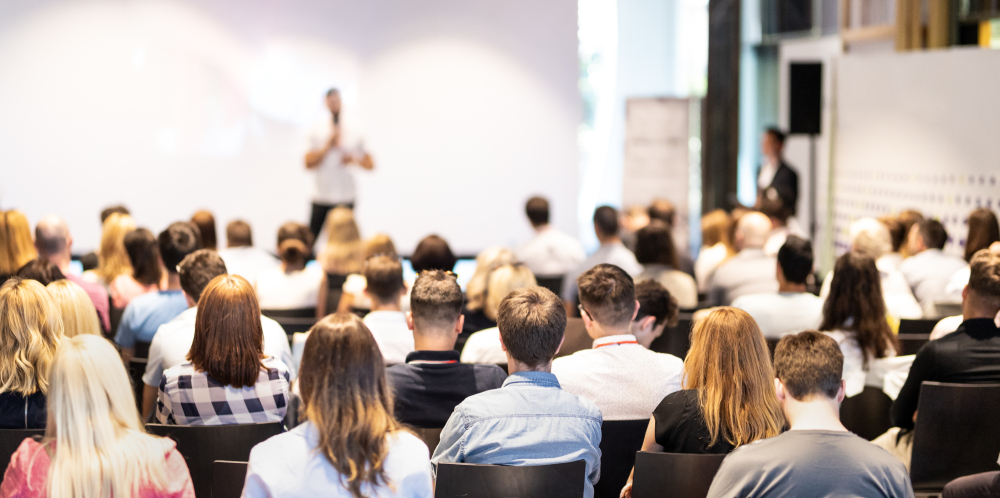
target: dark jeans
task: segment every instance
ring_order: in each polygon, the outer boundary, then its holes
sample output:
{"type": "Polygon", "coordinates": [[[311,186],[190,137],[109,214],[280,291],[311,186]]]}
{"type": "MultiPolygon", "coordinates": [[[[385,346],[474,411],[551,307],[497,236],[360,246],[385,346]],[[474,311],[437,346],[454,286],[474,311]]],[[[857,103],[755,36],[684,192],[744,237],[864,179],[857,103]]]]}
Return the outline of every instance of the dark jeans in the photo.
{"type": "Polygon", "coordinates": [[[959,478],[949,483],[944,489],[943,498],[984,498],[1000,496],[1000,471],[992,471],[959,478]]]}
{"type": "Polygon", "coordinates": [[[354,210],[354,202],[347,203],[331,204],[319,204],[314,202],[312,205],[312,209],[310,223],[310,230],[315,240],[318,236],[325,222],[327,216],[330,211],[336,207],[341,206],[347,207],[354,210]]]}

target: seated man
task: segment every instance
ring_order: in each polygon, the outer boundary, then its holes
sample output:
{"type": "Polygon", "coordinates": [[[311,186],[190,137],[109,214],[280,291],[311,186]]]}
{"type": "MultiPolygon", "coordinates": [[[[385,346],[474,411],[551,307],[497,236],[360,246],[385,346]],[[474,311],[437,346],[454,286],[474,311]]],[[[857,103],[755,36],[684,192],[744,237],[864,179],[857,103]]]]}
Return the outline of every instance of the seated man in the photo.
{"type": "Polygon", "coordinates": [[[739,252],[719,266],[711,278],[709,285],[708,299],[715,306],[728,306],[738,297],[745,295],[777,292],[779,287],[775,275],[776,259],[764,254],[763,247],[772,227],[768,217],[758,212],[749,212],[738,219],[735,235],[735,244],[739,252]]]}
{"type": "Polygon", "coordinates": [[[226,237],[227,247],[218,251],[223,259],[230,274],[238,275],[243,277],[252,284],[256,283],[257,276],[261,271],[279,267],[279,262],[277,258],[263,249],[253,246],[251,226],[247,222],[240,220],[235,220],[226,225],[226,237]]]}
{"type": "Polygon", "coordinates": [[[364,264],[362,274],[366,280],[367,286],[364,292],[372,301],[372,308],[363,321],[370,330],[379,346],[385,363],[389,365],[405,363],[407,355],[414,351],[414,337],[407,325],[406,317],[401,310],[401,300],[407,291],[403,276],[401,261],[395,256],[380,255],[369,258],[364,264]]]}
{"type": "Polygon", "coordinates": [[[777,254],[776,276],[779,284],[778,293],[751,294],[739,297],[733,301],[732,306],[744,310],[754,318],[766,338],[778,339],[784,335],[810,329],[816,329],[821,324],[824,300],[806,291],[806,279],[812,271],[814,258],[811,244],[808,240],[789,234],[777,254]]]}
{"type": "Polygon", "coordinates": [[[464,318],[461,312],[464,297],[455,277],[439,270],[421,273],[414,284],[410,297],[410,310],[406,317],[406,322],[413,335],[415,350],[406,356],[406,363],[392,366],[387,371],[387,379],[393,391],[395,416],[401,422],[418,428],[442,428],[456,407],[469,396],[488,390],[500,388],[508,374],[496,365],[475,365],[459,363],[460,353],[454,349],[457,336],[461,332],[464,318]]]}
{"type": "Polygon", "coordinates": [[[526,205],[526,213],[532,227],[535,232],[535,236],[516,251],[518,260],[522,261],[535,275],[544,276],[560,276],[572,270],[578,265],[583,262],[586,257],[583,247],[575,238],[560,231],[550,224],[549,202],[546,198],[536,196],[529,199],[526,205]]]}
{"type": "Polygon", "coordinates": [[[589,336],[594,339],[593,348],[556,359],[553,363],[552,370],[564,390],[594,402],[601,411],[604,420],[646,420],[665,396],[680,389],[684,362],[673,355],[653,352],[640,345],[629,329],[641,306],[636,300],[632,278],[622,269],[614,265],[600,264],[582,274],[578,279],[583,322],[589,336]]]}
{"type": "Polygon", "coordinates": [[[841,380],[843,356],[836,341],[817,331],[808,331],[785,337],[777,345],[774,360],[776,393],[791,430],[779,435],[737,448],[724,460],[715,477],[708,494],[709,498],[793,496],[913,497],[913,493],[907,470],[888,453],[848,431],[839,421],[839,406],[845,395],[845,383],[841,380]]]}
{"type": "Polygon", "coordinates": [[[86,292],[93,303],[99,316],[101,327],[105,334],[111,334],[110,326],[109,301],[108,292],[102,285],[84,280],[82,277],[73,274],[70,269],[73,239],[65,222],[61,219],[53,215],[48,215],[40,220],[36,226],[35,233],[35,244],[40,258],[48,261],[55,265],[67,279],[77,284],[86,292]]]}
{"type": "Polygon", "coordinates": [[[562,390],[558,381],[551,371],[552,359],[562,344],[567,318],[562,302],[553,292],[540,287],[528,287],[513,291],[502,301],[498,313],[498,325],[511,374],[500,388],[471,396],[457,406],[441,433],[441,439],[431,459],[434,474],[439,463],[465,463],[507,465],[544,465],[584,460],[586,464],[585,498],[593,498],[593,486],[600,478],[601,413],[592,402],[562,390]]]}
{"type": "Polygon", "coordinates": [[[562,295],[568,313],[575,315],[578,290],[576,279],[582,273],[599,264],[613,264],[625,270],[629,275],[638,276],[643,270],[642,266],[638,263],[632,251],[625,247],[619,235],[620,229],[618,212],[610,206],[600,206],[595,211],[593,217],[594,231],[601,245],[592,255],[571,271],[566,274],[562,290],[562,295]]]}
{"type": "Polygon", "coordinates": [[[639,303],[639,309],[630,326],[631,333],[642,346],[649,349],[654,341],[662,335],[667,326],[676,327],[679,315],[679,306],[676,299],[671,296],[668,290],[655,280],[646,280],[635,285],[635,291],[636,299],[639,303]]]}
{"type": "Polygon", "coordinates": [[[948,299],[947,286],[952,276],[967,265],[963,259],[943,252],[948,236],[944,227],[938,220],[924,219],[913,225],[908,233],[907,246],[911,256],[899,263],[899,269],[910,285],[914,295],[924,310],[925,317],[938,317],[935,301],[948,299]]]}

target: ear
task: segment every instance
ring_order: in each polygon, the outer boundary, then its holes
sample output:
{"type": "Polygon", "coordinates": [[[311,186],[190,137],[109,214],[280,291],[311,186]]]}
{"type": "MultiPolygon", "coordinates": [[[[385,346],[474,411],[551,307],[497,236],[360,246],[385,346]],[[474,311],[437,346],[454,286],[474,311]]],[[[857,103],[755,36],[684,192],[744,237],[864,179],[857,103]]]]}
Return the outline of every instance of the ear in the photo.
{"type": "Polygon", "coordinates": [[[462,333],[462,332],[464,328],[464,318],[465,318],[464,314],[460,314],[457,321],[456,322],[454,332],[456,336],[462,333]]]}
{"type": "Polygon", "coordinates": [[[636,300],[635,303],[633,314],[630,320],[630,321],[634,321],[637,315],[640,308],[640,304],[638,300],[636,300]]]}
{"type": "Polygon", "coordinates": [[[589,313],[585,312],[581,312],[583,313],[580,313],[582,319],[586,330],[590,330],[593,326],[593,322],[589,313]]]}
{"type": "Polygon", "coordinates": [[[372,295],[369,293],[367,285],[363,291],[363,294],[370,299],[372,299],[372,295]]]}
{"type": "Polygon", "coordinates": [[[500,340],[501,348],[504,353],[507,353],[507,349],[506,346],[503,341],[502,335],[500,335],[499,340],[500,340]]]}
{"type": "MultiPolygon", "coordinates": [[[[68,250],[72,247],[73,243],[73,239],[71,235],[67,235],[66,240],[66,246],[67,250],[68,250]]],[[[71,253],[71,251],[68,251],[69,252],[71,253]]]]}
{"type": "Polygon", "coordinates": [[[655,328],[655,317],[651,316],[646,316],[638,321],[636,324],[643,334],[649,334],[653,332],[655,328]]]}
{"type": "Polygon", "coordinates": [[[840,383],[836,397],[837,402],[840,403],[846,398],[846,383],[842,378],[840,383]]]}
{"type": "Polygon", "coordinates": [[[964,302],[967,299],[969,291],[969,286],[967,285],[963,287],[962,294],[962,298],[964,302]]]}
{"type": "Polygon", "coordinates": [[[412,315],[412,312],[408,311],[409,312],[406,312],[405,316],[407,327],[410,331],[414,331],[414,323],[412,315]]]}
{"type": "Polygon", "coordinates": [[[775,389],[775,393],[779,402],[783,402],[785,400],[786,396],[785,390],[782,382],[777,377],[774,380],[775,389]]]}

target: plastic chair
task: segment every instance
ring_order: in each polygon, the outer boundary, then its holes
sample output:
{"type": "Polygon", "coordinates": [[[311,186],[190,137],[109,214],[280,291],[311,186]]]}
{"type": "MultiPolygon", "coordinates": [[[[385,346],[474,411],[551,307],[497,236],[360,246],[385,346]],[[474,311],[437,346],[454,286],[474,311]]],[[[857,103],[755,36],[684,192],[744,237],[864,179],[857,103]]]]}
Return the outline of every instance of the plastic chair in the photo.
{"type": "Polygon", "coordinates": [[[129,363],[128,370],[133,389],[137,407],[141,415],[142,411],[143,394],[145,385],[142,379],[149,361],[145,358],[132,358],[129,363]]]}
{"type": "Polygon", "coordinates": [[[622,489],[627,481],[635,461],[636,453],[641,449],[646,430],[649,424],[648,418],[641,420],[607,421],[602,422],[601,457],[601,476],[599,482],[594,486],[595,498],[618,498],[622,489]]]}
{"type": "Polygon", "coordinates": [[[213,462],[211,498],[240,498],[241,496],[248,470],[248,462],[240,462],[217,460],[213,462]]]}
{"type": "Polygon", "coordinates": [[[431,454],[433,454],[440,441],[440,436],[443,428],[413,428],[414,433],[426,444],[431,454]]]}
{"type": "Polygon", "coordinates": [[[565,333],[565,339],[560,349],[555,356],[556,358],[570,355],[578,351],[592,348],[593,340],[587,333],[582,318],[568,318],[565,333]]]}
{"type": "Polygon", "coordinates": [[[583,497],[586,463],[582,460],[572,462],[540,466],[510,466],[443,463],[438,464],[435,498],[506,498],[510,497],[527,498],[579,498],[583,497]]]}
{"type": "Polygon", "coordinates": [[[950,384],[925,381],[921,387],[917,419],[914,431],[911,464],[911,480],[915,491],[941,491],[948,482],[959,477],[995,470],[997,457],[1000,452],[1000,424],[996,424],[996,417],[1000,410],[1000,384],[950,384]]]}
{"type": "Polygon", "coordinates": [[[217,460],[234,461],[248,461],[251,449],[259,443],[284,431],[280,422],[267,422],[269,423],[207,426],[183,426],[152,424],[146,424],[147,432],[158,436],[167,437],[176,442],[178,451],[184,457],[190,472],[197,498],[211,498],[212,484],[213,462],[217,460]]]}
{"type": "Polygon", "coordinates": [[[632,493],[633,498],[659,498],[663,497],[682,498],[705,498],[713,480],[726,454],[695,454],[639,452],[636,456],[632,493]]]}
{"type": "Polygon", "coordinates": [[[560,297],[564,279],[564,275],[559,275],[557,276],[536,276],[537,285],[545,288],[551,291],[558,296],[560,297]]]}
{"type": "Polygon", "coordinates": [[[879,388],[871,386],[865,386],[863,391],[857,395],[845,399],[842,403],[840,409],[840,415],[841,423],[850,431],[867,440],[873,440],[891,428],[890,413],[893,400],[879,388]]]}
{"type": "Polygon", "coordinates": [[[6,470],[11,458],[24,439],[38,436],[40,437],[45,435],[45,429],[0,429],[0,468],[6,470]]]}

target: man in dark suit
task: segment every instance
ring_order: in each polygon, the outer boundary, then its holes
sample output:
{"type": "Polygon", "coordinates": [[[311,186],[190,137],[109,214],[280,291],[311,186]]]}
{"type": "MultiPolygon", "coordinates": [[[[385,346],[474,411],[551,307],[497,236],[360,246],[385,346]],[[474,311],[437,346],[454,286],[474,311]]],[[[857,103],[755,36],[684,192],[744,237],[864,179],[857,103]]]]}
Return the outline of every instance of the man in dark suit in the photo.
{"type": "Polygon", "coordinates": [[[785,135],[781,130],[772,127],[765,130],[762,142],[762,151],[765,161],[758,171],[757,178],[757,201],[755,207],[759,209],[764,196],[777,196],[791,210],[791,214],[795,215],[799,191],[798,176],[795,170],[784,161],[782,157],[785,135]]]}

